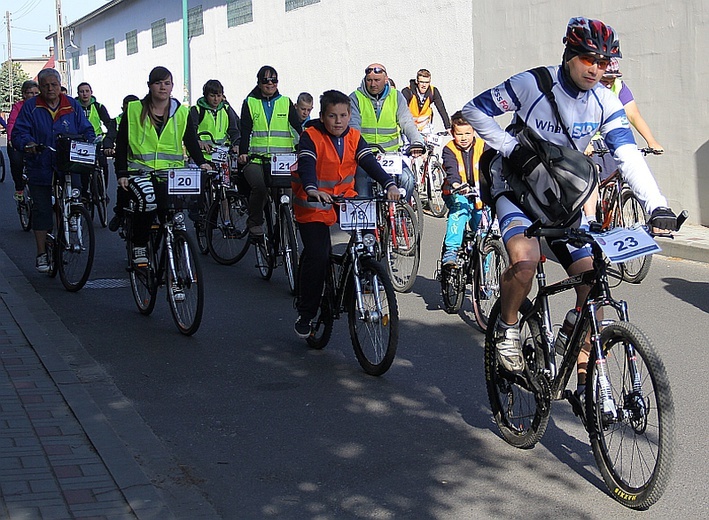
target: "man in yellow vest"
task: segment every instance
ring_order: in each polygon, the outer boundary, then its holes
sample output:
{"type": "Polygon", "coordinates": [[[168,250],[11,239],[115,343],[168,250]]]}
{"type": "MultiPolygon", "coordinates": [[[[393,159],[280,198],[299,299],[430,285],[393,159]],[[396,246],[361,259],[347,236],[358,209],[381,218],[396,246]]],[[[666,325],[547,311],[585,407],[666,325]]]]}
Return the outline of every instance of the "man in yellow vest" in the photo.
{"type": "Polygon", "coordinates": [[[97,137],[104,136],[103,144],[104,154],[98,154],[99,163],[103,171],[106,189],[108,187],[108,165],[106,156],[112,156],[114,149],[114,143],[117,132],[115,122],[109,115],[107,110],[104,105],[98,103],[93,95],[92,87],[86,82],[81,82],[77,88],[77,99],[82,107],[87,118],[92,125],[95,133],[97,137]]]}
{"type": "MultiPolygon", "coordinates": [[[[398,152],[403,144],[402,135],[408,140],[413,158],[421,155],[425,149],[423,138],[419,132],[403,95],[390,85],[386,69],[382,64],[374,63],[365,68],[365,76],[359,88],[349,95],[352,101],[352,114],[350,126],[360,131],[367,144],[379,144],[385,151],[398,152]]],[[[415,179],[408,165],[404,162],[398,184],[406,190],[406,201],[410,198],[415,188],[415,179]]],[[[355,190],[362,195],[371,195],[371,185],[368,175],[359,167],[356,176],[355,190]]]]}
{"type": "Polygon", "coordinates": [[[435,106],[446,130],[450,128],[450,120],[439,90],[431,85],[431,73],[426,69],[420,69],[417,73],[416,79],[410,79],[410,86],[402,89],[402,94],[406,100],[409,108],[420,132],[425,133],[430,133],[433,129],[433,106],[435,106]]]}
{"type": "Polygon", "coordinates": [[[263,209],[266,201],[267,191],[262,163],[262,159],[248,156],[251,154],[270,155],[280,153],[294,152],[294,139],[291,133],[291,126],[299,136],[302,132],[302,126],[295,108],[290,99],[280,94],[278,90],[278,74],[273,67],[266,65],[257,72],[257,84],[244,101],[241,112],[241,136],[238,161],[243,168],[241,173],[251,189],[248,206],[249,214],[247,224],[252,239],[260,239],[263,235],[263,209]]]}

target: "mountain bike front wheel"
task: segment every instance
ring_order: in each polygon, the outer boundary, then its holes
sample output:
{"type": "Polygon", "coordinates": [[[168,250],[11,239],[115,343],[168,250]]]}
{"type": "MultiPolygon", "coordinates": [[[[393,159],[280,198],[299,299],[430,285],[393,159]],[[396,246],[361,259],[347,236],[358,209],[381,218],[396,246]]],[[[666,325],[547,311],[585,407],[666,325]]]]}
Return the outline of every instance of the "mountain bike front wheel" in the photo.
{"type": "Polygon", "coordinates": [[[207,214],[205,234],[210,255],[219,263],[225,265],[232,265],[240,260],[246,253],[249,247],[249,237],[247,223],[248,214],[247,205],[247,199],[239,194],[227,192],[226,197],[212,203],[207,214]]]}
{"type": "Polygon", "coordinates": [[[388,276],[382,265],[372,259],[362,259],[359,277],[361,289],[361,308],[359,307],[358,296],[353,288],[348,307],[348,319],[350,336],[356,357],[361,366],[367,374],[377,376],[384,374],[390,367],[394,359],[398,343],[399,325],[398,309],[395,292],[388,276]]]}
{"type": "MultiPolygon", "coordinates": [[[[72,205],[69,215],[68,223],[69,229],[67,234],[63,222],[60,226],[55,241],[55,246],[57,250],[58,268],[60,278],[67,291],[74,292],[79,291],[85,284],[89,277],[92,267],[95,251],[95,237],[90,215],[84,206],[72,205]]],[[[63,219],[62,215],[58,215],[58,220],[63,219]]]]}
{"type": "Polygon", "coordinates": [[[417,218],[413,209],[408,204],[394,204],[393,224],[387,215],[387,223],[383,237],[386,267],[393,287],[398,292],[407,292],[411,290],[416,280],[420,261],[420,244],[421,236],[419,231],[417,218]]]}
{"type": "Polygon", "coordinates": [[[281,204],[280,209],[280,220],[279,225],[280,241],[280,245],[284,268],[291,294],[295,295],[298,264],[298,244],[296,235],[295,224],[292,216],[290,207],[286,204],[281,204]]]}
{"type": "Polygon", "coordinates": [[[600,338],[605,360],[599,362],[593,349],[588,365],[588,381],[585,398],[587,421],[592,449],[601,474],[613,498],[627,507],[634,509],[647,509],[661,497],[668,484],[674,457],[674,425],[675,415],[672,394],[664,365],[647,337],[632,323],[618,321],[604,328],[600,338]],[[613,406],[604,408],[600,381],[602,377],[601,363],[605,365],[613,406]]]}
{"type": "Polygon", "coordinates": [[[174,320],[180,332],[185,335],[192,335],[198,330],[202,317],[204,302],[204,286],[201,268],[197,256],[197,249],[185,231],[181,230],[173,230],[173,242],[172,246],[173,266],[168,265],[166,285],[168,299],[174,320]]]}
{"type": "Polygon", "coordinates": [[[433,216],[439,218],[445,217],[447,212],[447,208],[443,200],[442,187],[445,177],[445,173],[439,163],[435,163],[431,167],[426,178],[426,189],[428,200],[428,208],[433,216]]]}

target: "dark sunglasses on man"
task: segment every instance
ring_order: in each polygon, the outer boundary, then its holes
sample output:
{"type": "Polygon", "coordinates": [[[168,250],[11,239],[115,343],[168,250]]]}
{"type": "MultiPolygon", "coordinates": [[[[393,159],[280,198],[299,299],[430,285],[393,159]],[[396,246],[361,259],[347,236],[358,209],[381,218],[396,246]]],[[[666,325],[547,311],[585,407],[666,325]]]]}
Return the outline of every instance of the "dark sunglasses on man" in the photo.
{"type": "Polygon", "coordinates": [[[385,69],[381,67],[369,67],[365,69],[365,74],[369,74],[373,72],[373,73],[378,74],[386,73],[386,69],[385,69]]]}

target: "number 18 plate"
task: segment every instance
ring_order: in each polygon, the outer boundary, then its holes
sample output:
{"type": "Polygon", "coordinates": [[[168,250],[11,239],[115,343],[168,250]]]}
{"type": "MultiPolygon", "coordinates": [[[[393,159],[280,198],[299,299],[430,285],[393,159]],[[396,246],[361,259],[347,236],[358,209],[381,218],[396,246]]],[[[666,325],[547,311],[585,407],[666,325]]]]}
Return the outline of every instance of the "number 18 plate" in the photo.
{"type": "Polygon", "coordinates": [[[594,234],[596,243],[599,245],[611,263],[618,263],[627,261],[636,258],[660,252],[661,248],[642,226],[630,228],[616,228],[603,234],[594,234]]]}

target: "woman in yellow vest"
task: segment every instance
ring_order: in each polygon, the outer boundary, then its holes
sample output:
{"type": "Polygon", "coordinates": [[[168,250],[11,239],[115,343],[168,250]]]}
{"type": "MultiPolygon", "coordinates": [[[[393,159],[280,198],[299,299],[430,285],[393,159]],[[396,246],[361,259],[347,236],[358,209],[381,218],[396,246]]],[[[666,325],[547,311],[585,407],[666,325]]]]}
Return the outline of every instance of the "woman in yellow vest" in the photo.
{"type": "Polygon", "coordinates": [[[453,139],[444,148],[442,154],[443,165],[446,175],[443,187],[444,200],[449,210],[442,262],[443,267],[455,266],[457,262],[457,253],[462,243],[466,225],[470,221],[471,229],[476,229],[482,217],[482,202],[478,196],[473,201],[460,194],[452,194],[451,190],[455,189],[466,183],[471,187],[477,188],[479,194],[479,175],[478,166],[480,157],[484,148],[484,142],[475,133],[471,125],[463,117],[459,110],[451,118],[451,132],[453,139]]]}
{"type": "Polygon", "coordinates": [[[132,261],[135,266],[148,263],[146,248],[150,229],[156,210],[160,211],[166,206],[167,186],[165,182],[139,183],[130,181],[131,175],[137,175],[139,171],[151,171],[185,167],[183,144],[193,161],[204,170],[210,169],[201,152],[194,123],[189,120],[189,109],[172,97],[173,81],[172,74],[164,67],[155,67],[150,73],[148,83],[149,92],[142,100],[130,102],[119,127],[116,142],[115,168],[119,187],[129,192],[137,203],[138,209],[132,220],[133,249],[132,261]]]}
{"type": "Polygon", "coordinates": [[[249,153],[267,155],[294,152],[294,139],[290,128],[295,130],[299,136],[302,132],[302,124],[290,99],[280,94],[278,90],[278,74],[274,68],[266,65],[257,72],[257,84],[244,101],[241,112],[241,137],[238,162],[243,168],[241,173],[251,189],[248,206],[249,216],[247,223],[251,237],[257,240],[263,236],[263,210],[267,195],[267,191],[261,159],[249,159],[249,153]]]}

